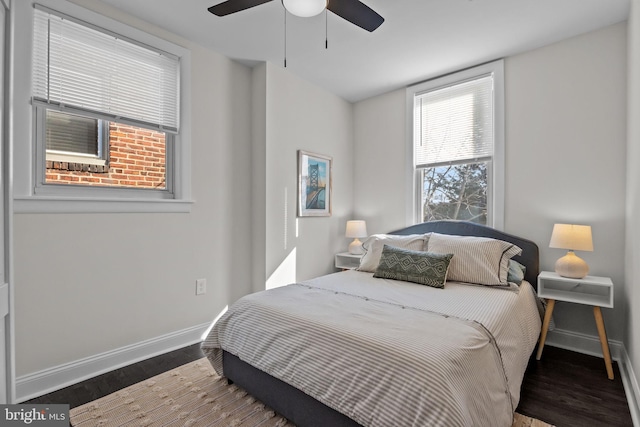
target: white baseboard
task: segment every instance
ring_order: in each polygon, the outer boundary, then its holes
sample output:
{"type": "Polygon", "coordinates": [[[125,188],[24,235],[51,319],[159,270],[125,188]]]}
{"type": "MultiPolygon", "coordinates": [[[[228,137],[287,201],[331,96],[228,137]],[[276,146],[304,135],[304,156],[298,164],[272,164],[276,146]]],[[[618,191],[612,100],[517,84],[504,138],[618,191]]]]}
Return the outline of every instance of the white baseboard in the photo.
{"type": "MultiPolygon", "coordinates": [[[[612,359],[618,362],[620,373],[634,426],[640,427],[640,402],[638,399],[640,396],[640,388],[628,354],[623,343],[619,341],[610,339],[609,343],[612,359]]],[[[549,345],[561,348],[595,356],[602,357],[602,351],[599,338],[594,336],[558,329],[549,331],[545,345],[549,345]]]]}
{"type": "MultiPolygon", "coordinates": [[[[585,354],[602,357],[602,348],[598,337],[566,330],[559,329],[555,329],[548,332],[545,345],[550,345],[556,347],[574,351],[585,354]]],[[[609,339],[609,346],[612,359],[618,361],[620,358],[623,343],[620,341],[609,339]]]]}
{"type": "Polygon", "coordinates": [[[177,349],[202,341],[202,336],[210,326],[209,322],[127,346],[50,368],[37,372],[18,377],[16,381],[16,404],[60,389],[113,370],[177,349]]]}
{"type": "Polygon", "coordinates": [[[631,414],[633,425],[637,427],[640,426],[640,405],[638,399],[640,395],[640,388],[629,357],[624,346],[623,346],[620,360],[618,360],[618,364],[629,407],[631,414]]]}

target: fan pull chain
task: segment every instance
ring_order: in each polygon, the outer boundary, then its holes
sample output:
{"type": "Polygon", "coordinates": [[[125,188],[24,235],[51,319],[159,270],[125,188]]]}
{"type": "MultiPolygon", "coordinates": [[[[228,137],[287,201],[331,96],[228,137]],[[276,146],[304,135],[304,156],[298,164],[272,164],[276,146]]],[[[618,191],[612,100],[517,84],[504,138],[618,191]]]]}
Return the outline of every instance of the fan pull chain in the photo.
{"type": "Polygon", "coordinates": [[[284,9],[284,68],[288,67],[287,66],[287,13],[286,8],[282,8],[284,9]]]}
{"type": "Polygon", "coordinates": [[[325,6],[324,14],[325,12],[325,49],[328,49],[328,20],[327,16],[328,16],[327,12],[327,8],[325,6]]]}

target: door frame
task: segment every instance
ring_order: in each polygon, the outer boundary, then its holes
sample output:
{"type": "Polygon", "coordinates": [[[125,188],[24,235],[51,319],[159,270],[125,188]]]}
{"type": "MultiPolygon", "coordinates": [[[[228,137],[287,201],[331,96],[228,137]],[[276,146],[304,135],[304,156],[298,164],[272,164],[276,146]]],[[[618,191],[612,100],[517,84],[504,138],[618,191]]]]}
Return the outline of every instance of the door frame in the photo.
{"type": "Polygon", "coordinates": [[[14,33],[15,11],[12,7],[12,0],[0,0],[0,7],[5,7],[5,35],[4,58],[4,81],[0,82],[4,87],[4,116],[0,118],[3,122],[2,146],[1,146],[3,161],[1,168],[3,188],[4,208],[2,214],[4,218],[3,224],[4,228],[4,261],[4,275],[3,282],[8,284],[8,314],[5,324],[5,337],[4,350],[6,354],[6,393],[7,403],[15,403],[16,396],[15,355],[14,279],[13,262],[13,166],[13,105],[14,93],[13,89],[14,71],[13,67],[14,59],[14,33]]]}

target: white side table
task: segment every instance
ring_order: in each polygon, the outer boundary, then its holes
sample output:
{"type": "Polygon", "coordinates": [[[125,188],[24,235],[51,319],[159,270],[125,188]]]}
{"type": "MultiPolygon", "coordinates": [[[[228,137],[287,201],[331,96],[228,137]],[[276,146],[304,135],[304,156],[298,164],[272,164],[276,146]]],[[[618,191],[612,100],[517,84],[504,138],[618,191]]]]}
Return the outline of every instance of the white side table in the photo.
{"type": "Polygon", "coordinates": [[[342,270],[355,269],[359,267],[361,258],[363,257],[363,254],[352,254],[348,252],[343,252],[335,255],[335,267],[342,270]]]}
{"type": "Polygon", "coordinates": [[[556,300],[593,306],[594,316],[600,340],[608,378],[613,379],[614,377],[607,335],[600,307],[613,308],[614,287],[611,279],[606,277],[588,276],[581,279],[576,279],[563,277],[554,272],[544,271],[538,275],[538,296],[548,300],[547,308],[545,314],[536,359],[540,360],[546,339],[549,326],[556,300]]]}

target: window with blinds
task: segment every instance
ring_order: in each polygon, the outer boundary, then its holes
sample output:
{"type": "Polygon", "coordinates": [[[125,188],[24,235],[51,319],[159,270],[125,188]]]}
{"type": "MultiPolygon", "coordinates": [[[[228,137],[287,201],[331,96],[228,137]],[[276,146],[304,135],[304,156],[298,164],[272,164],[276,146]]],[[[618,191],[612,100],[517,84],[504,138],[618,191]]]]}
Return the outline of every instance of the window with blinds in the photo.
{"type": "Polygon", "coordinates": [[[447,219],[463,220],[492,225],[496,141],[495,134],[495,76],[493,72],[467,70],[460,73],[460,77],[453,75],[427,82],[408,89],[413,114],[412,127],[413,167],[416,178],[416,202],[418,222],[447,219]]]}
{"type": "Polygon", "coordinates": [[[38,155],[35,192],[45,194],[70,194],[59,187],[85,187],[83,194],[94,196],[95,191],[109,191],[109,196],[130,194],[138,198],[142,193],[138,190],[151,190],[153,198],[173,198],[174,140],[180,133],[179,107],[180,103],[179,89],[180,57],[109,31],[103,28],[36,4],[34,10],[32,65],[32,95],[38,155]]]}

